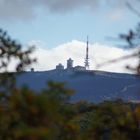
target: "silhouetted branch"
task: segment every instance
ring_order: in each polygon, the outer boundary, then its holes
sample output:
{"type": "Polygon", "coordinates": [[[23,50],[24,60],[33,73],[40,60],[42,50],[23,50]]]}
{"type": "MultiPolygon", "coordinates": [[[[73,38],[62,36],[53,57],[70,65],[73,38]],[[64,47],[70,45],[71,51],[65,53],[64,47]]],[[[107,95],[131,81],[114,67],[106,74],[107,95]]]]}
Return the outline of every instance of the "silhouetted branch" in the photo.
{"type": "Polygon", "coordinates": [[[0,92],[3,91],[8,91],[10,89],[15,87],[16,83],[15,74],[17,75],[17,73],[13,73],[16,72],[21,72],[25,70],[25,68],[37,60],[35,59],[30,57],[30,54],[33,52],[34,48],[35,47],[30,47],[26,50],[23,50],[21,45],[19,44],[8,35],[7,32],[1,29],[0,30],[0,92]],[[15,72],[10,72],[9,73],[8,68],[10,64],[13,59],[17,62],[17,65],[12,67],[15,67],[14,71],[15,72]]]}
{"type": "MultiPolygon", "coordinates": [[[[134,13],[139,17],[140,17],[140,11],[136,10],[129,2],[126,2],[126,6],[134,13]]],[[[140,1],[139,0],[139,2],[140,2],[140,1]]]]}
{"type": "Polygon", "coordinates": [[[99,68],[103,66],[117,62],[128,59],[133,57],[137,57],[140,56],[140,51],[129,55],[127,55],[123,56],[112,60],[107,61],[97,65],[96,67],[99,68]]]}

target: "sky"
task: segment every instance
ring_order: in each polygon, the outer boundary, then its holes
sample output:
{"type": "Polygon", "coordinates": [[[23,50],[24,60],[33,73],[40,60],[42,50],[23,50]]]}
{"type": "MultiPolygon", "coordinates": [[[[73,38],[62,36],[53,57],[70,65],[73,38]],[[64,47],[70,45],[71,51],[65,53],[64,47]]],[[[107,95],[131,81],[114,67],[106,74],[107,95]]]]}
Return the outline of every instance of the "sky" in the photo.
{"type": "MultiPolygon", "coordinates": [[[[56,64],[60,62],[66,64],[66,60],[71,56],[75,61],[75,65],[83,65],[84,63],[86,40],[87,34],[89,37],[90,50],[91,60],[90,58],[91,69],[95,69],[118,72],[129,72],[123,68],[122,69],[122,64],[117,64],[113,66],[104,66],[100,68],[96,68],[96,64],[116,58],[135,50],[126,50],[122,47],[123,48],[118,48],[115,46],[122,43],[119,41],[114,42],[107,39],[110,37],[117,37],[121,33],[127,33],[130,29],[135,27],[139,21],[139,17],[127,8],[125,4],[127,0],[62,0],[0,0],[0,27],[8,31],[9,35],[25,46],[31,44],[36,44],[36,51],[34,54],[38,59],[38,63],[34,66],[36,70],[46,70],[53,69],[56,64]],[[108,55],[106,54],[106,50],[108,51],[108,55]]],[[[128,0],[131,4],[133,1],[133,5],[137,10],[140,5],[136,0],[128,0]]]]}

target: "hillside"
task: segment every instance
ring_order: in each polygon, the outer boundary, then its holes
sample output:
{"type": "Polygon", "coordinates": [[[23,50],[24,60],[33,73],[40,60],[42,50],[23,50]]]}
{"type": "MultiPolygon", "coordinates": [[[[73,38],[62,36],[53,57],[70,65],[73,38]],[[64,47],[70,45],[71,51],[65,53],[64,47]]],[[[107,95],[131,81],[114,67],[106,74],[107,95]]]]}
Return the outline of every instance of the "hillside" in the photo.
{"type": "Polygon", "coordinates": [[[140,101],[140,77],[135,75],[128,74],[114,73],[98,71],[85,71],[81,72],[67,71],[65,70],[61,71],[51,70],[53,71],[35,72],[26,72],[17,77],[17,85],[19,86],[27,84],[32,90],[38,91],[42,89],[46,86],[46,82],[50,80],[58,81],[62,82],[66,82],[66,86],[75,90],[75,94],[71,97],[71,100],[74,101],[84,100],[92,102],[100,102],[104,100],[109,100],[120,99],[135,101],[135,102],[140,101]]]}

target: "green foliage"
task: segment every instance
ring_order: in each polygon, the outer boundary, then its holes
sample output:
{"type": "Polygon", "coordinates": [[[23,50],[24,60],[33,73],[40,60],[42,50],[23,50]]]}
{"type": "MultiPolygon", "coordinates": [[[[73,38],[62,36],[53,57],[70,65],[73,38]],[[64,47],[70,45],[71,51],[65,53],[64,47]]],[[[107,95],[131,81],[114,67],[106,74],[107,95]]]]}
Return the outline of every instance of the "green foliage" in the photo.
{"type": "Polygon", "coordinates": [[[131,109],[131,105],[129,103],[128,105],[123,102],[104,102],[106,103],[99,104],[97,109],[96,110],[92,115],[92,119],[89,121],[91,122],[88,128],[87,127],[87,131],[89,139],[101,140],[103,139],[118,140],[131,140],[140,139],[140,137],[139,132],[140,132],[139,128],[139,124],[136,119],[134,114],[134,110],[131,109]]]}
{"type": "Polygon", "coordinates": [[[61,94],[69,94],[70,92],[69,90],[64,88],[60,83],[57,84],[62,86],[61,87],[60,89],[59,86],[54,89],[57,90],[57,95],[55,99],[55,96],[54,96],[50,98],[51,90],[49,91],[43,92],[36,94],[32,91],[26,87],[24,87],[20,89],[16,89],[12,90],[8,100],[3,103],[0,104],[0,139],[9,139],[9,138],[14,140],[17,139],[38,139],[36,140],[43,139],[47,139],[54,140],[60,137],[60,139],[66,139],[71,140],[72,138],[76,139],[80,136],[76,134],[78,134],[78,127],[69,122],[72,115],[67,116],[67,112],[70,115],[72,111],[70,105],[66,107],[65,102],[64,100],[60,100],[61,98],[61,94]],[[65,91],[65,93],[61,91],[61,90],[65,91]]]}

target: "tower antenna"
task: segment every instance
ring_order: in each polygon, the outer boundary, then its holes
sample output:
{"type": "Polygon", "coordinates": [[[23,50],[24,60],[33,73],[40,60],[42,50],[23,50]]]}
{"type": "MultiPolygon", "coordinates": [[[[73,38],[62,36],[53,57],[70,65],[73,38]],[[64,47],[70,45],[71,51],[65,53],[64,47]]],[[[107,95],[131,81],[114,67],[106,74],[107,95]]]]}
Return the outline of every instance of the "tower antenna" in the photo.
{"type": "Polygon", "coordinates": [[[86,52],[85,65],[86,70],[89,70],[89,44],[88,35],[87,37],[87,41],[86,52]]]}

